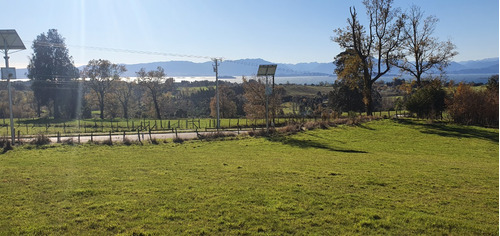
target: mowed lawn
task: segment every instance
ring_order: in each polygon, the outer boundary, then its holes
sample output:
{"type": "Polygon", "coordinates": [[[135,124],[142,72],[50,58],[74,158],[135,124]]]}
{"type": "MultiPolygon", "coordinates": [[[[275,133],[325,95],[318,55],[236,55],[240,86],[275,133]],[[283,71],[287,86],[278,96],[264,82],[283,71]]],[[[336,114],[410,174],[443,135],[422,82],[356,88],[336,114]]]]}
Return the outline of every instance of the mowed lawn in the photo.
{"type": "Polygon", "coordinates": [[[176,144],[170,141],[158,145],[106,146],[89,145],[40,148],[30,147],[17,148],[0,156],[0,235],[35,234],[73,235],[142,234],[171,235],[256,234],[271,235],[294,234],[316,234],[320,235],[351,234],[369,235],[378,234],[408,235],[412,234],[499,235],[499,154],[498,129],[491,129],[444,124],[429,124],[424,121],[404,120],[379,120],[356,126],[341,126],[324,130],[316,130],[278,138],[257,138],[247,137],[221,141],[192,141],[176,144]]]}

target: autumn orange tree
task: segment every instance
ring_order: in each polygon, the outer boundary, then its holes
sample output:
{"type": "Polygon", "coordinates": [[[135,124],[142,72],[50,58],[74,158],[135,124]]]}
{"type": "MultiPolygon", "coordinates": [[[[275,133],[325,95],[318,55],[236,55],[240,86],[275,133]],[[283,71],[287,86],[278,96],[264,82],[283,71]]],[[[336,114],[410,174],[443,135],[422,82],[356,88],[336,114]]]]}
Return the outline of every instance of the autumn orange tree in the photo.
{"type": "MultiPolygon", "coordinates": [[[[223,118],[230,118],[235,116],[236,114],[237,108],[235,100],[236,100],[236,95],[233,89],[226,85],[220,85],[219,88],[219,101],[220,117],[223,118]]],[[[210,114],[213,118],[217,116],[216,103],[216,96],[215,96],[211,98],[210,105],[210,110],[211,110],[210,114]]]]}
{"type": "Polygon", "coordinates": [[[458,123],[470,125],[481,125],[491,127],[498,127],[499,119],[499,115],[498,117],[499,110],[498,75],[496,75],[496,81],[495,76],[491,77],[487,89],[474,89],[469,85],[461,83],[452,94],[452,98],[447,101],[448,112],[454,121],[458,123]]]}

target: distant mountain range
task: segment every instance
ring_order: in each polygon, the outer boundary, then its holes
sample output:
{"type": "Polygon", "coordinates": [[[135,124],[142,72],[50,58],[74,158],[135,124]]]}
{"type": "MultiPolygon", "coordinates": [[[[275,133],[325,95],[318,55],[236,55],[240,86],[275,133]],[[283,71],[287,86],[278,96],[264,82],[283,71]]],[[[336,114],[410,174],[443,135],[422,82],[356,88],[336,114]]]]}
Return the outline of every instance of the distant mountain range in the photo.
{"type": "MultiPolygon", "coordinates": [[[[251,76],[256,74],[259,65],[266,64],[277,64],[276,77],[295,76],[333,76],[335,67],[334,63],[317,63],[317,62],[293,64],[275,63],[260,59],[242,59],[240,60],[232,60],[222,61],[219,67],[219,74],[221,77],[238,76],[251,76]]],[[[135,73],[144,67],[146,71],[155,69],[159,66],[163,67],[168,76],[175,77],[215,76],[212,66],[213,62],[196,63],[187,61],[168,61],[166,62],[157,62],[137,64],[130,64],[126,65],[127,71],[121,76],[126,77],[136,77],[135,73]]],[[[479,74],[499,74],[499,57],[473,61],[453,62],[446,69],[448,74],[458,74],[462,75],[479,74]]],[[[17,78],[26,78],[27,69],[17,69],[17,78]]],[[[398,75],[399,71],[395,69],[390,72],[391,75],[398,75]]]]}

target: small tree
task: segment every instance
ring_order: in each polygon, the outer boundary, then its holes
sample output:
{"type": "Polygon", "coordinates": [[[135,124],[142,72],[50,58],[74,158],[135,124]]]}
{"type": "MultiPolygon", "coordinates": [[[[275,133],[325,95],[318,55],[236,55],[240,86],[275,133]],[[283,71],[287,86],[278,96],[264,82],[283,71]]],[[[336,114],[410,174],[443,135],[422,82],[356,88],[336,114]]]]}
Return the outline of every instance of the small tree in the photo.
{"type": "MultiPolygon", "coordinates": [[[[243,82],[243,86],[244,92],[243,96],[245,101],[243,108],[248,119],[256,119],[265,118],[266,110],[266,104],[265,85],[262,80],[252,80],[247,81],[244,77],[243,82]]],[[[279,86],[275,86],[272,95],[269,95],[268,99],[269,105],[269,111],[268,115],[270,119],[271,119],[281,112],[282,97],[285,93],[284,87],[279,86]]]]}
{"type": "Polygon", "coordinates": [[[244,97],[246,101],[244,105],[244,110],[248,119],[254,119],[265,118],[265,85],[259,80],[249,80],[243,79],[244,97]]]}
{"type": "Polygon", "coordinates": [[[136,72],[138,79],[139,85],[144,86],[148,91],[151,97],[155,109],[156,117],[161,120],[161,111],[159,101],[160,96],[161,97],[162,93],[173,88],[174,81],[172,77],[167,79],[163,67],[157,67],[157,70],[146,72],[144,68],[141,68],[140,71],[136,72]]]}
{"type": "MultiPolygon", "coordinates": [[[[236,108],[237,110],[235,99],[236,101],[236,96],[234,91],[228,86],[223,84],[219,86],[219,99],[220,105],[219,103],[220,114],[221,118],[227,118],[234,117],[236,114],[236,108]]],[[[213,118],[217,116],[216,103],[216,96],[215,96],[211,98],[210,103],[210,110],[211,110],[210,114],[213,118]]]]}
{"type": "Polygon", "coordinates": [[[491,127],[498,127],[499,123],[499,103],[498,84],[494,85],[495,77],[490,78],[491,83],[487,84],[494,86],[489,86],[485,89],[477,90],[461,82],[450,98],[447,102],[448,108],[448,112],[455,122],[468,125],[481,125],[491,127]]]}
{"type": "Polygon", "coordinates": [[[346,85],[344,81],[336,81],[333,86],[333,90],[329,93],[328,102],[329,107],[333,110],[339,113],[350,111],[360,112],[364,110],[363,95],[359,88],[346,85]]]}
{"type": "Polygon", "coordinates": [[[89,84],[90,88],[94,91],[98,100],[100,112],[100,118],[104,120],[104,110],[106,102],[106,96],[111,90],[114,81],[119,79],[119,76],[126,71],[125,65],[121,65],[113,64],[107,60],[91,60],[84,69],[82,73],[82,78],[90,78],[89,84]]]}
{"type": "Polygon", "coordinates": [[[123,118],[128,119],[129,119],[129,108],[131,104],[130,102],[133,98],[134,94],[133,95],[133,90],[135,83],[131,82],[119,81],[115,81],[114,90],[114,92],[116,96],[116,98],[119,102],[122,108],[122,110],[123,118]]]}
{"type": "Polygon", "coordinates": [[[425,86],[418,90],[410,96],[406,103],[407,110],[413,113],[416,113],[419,118],[429,118],[433,119],[441,116],[442,113],[445,109],[445,103],[446,93],[442,87],[441,81],[436,79],[431,82],[425,86]]]}

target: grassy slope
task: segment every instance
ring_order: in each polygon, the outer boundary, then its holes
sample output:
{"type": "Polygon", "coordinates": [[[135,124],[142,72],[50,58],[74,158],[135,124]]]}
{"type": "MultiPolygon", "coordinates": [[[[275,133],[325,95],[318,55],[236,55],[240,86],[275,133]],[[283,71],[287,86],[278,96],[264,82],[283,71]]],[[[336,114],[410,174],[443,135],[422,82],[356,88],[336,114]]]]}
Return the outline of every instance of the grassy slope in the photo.
{"type": "Polygon", "coordinates": [[[431,125],[409,121],[399,122],[385,120],[368,123],[357,127],[340,127],[303,133],[278,139],[250,138],[220,142],[205,142],[195,141],[182,144],[167,143],[156,146],[93,146],[67,146],[44,149],[17,149],[0,156],[0,234],[38,233],[71,234],[157,233],[184,234],[216,233],[319,234],[345,233],[368,234],[498,234],[498,130],[448,125],[431,125]]]}
{"type": "Polygon", "coordinates": [[[323,94],[328,94],[331,90],[332,92],[332,86],[309,86],[290,84],[292,85],[284,85],[284,88],[286,92],[286,95],[295,96],[307,96],[312,97],[316,96],[319,91],[323,94]]]}

